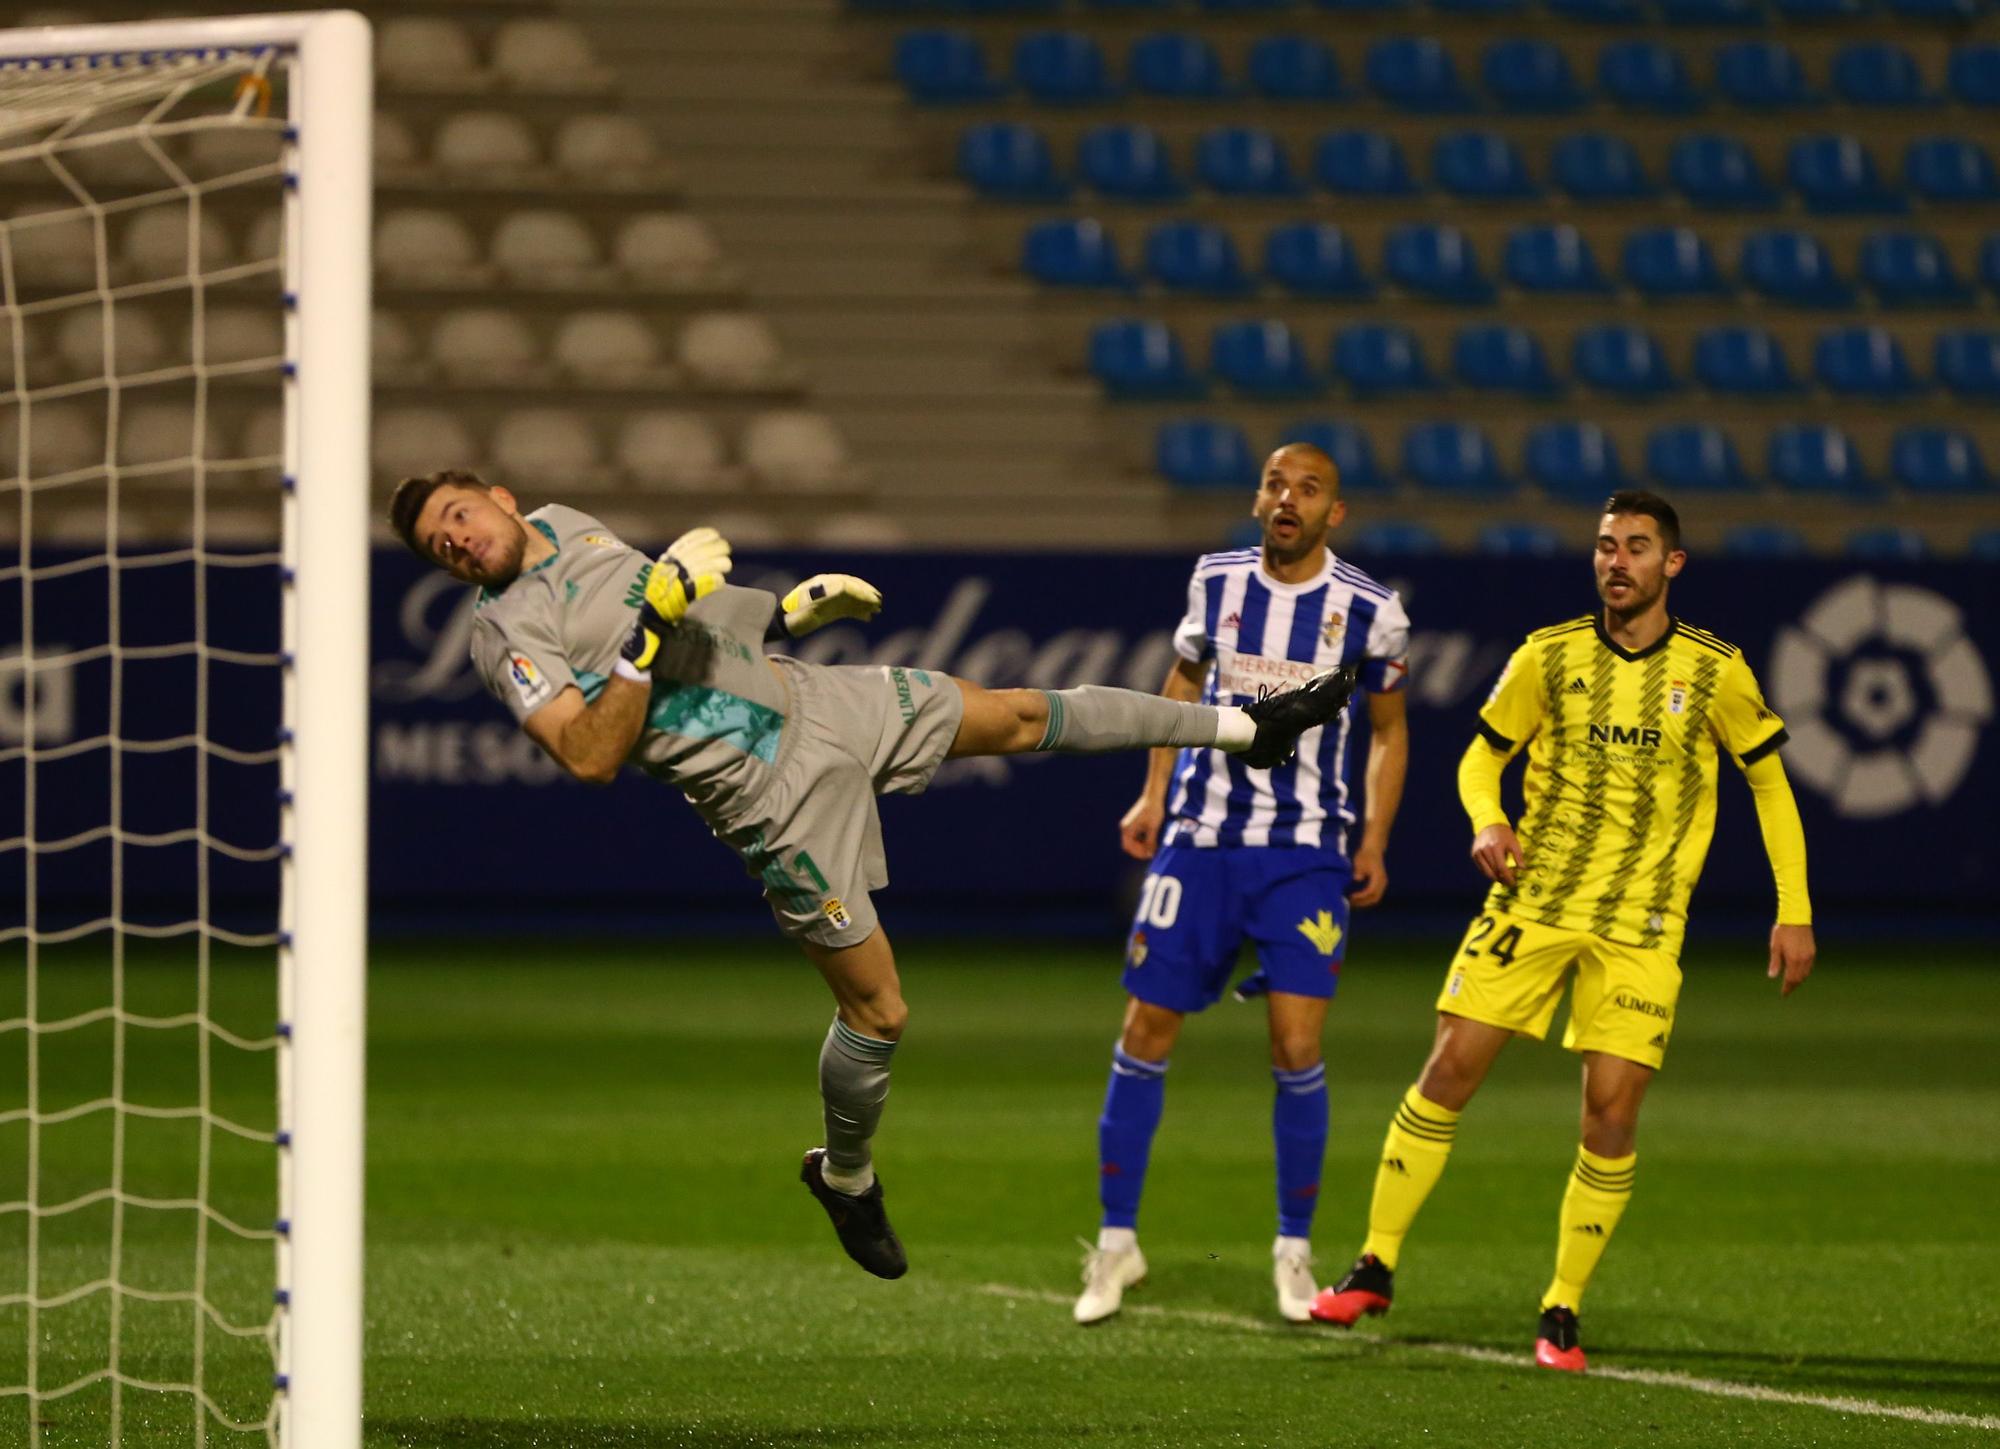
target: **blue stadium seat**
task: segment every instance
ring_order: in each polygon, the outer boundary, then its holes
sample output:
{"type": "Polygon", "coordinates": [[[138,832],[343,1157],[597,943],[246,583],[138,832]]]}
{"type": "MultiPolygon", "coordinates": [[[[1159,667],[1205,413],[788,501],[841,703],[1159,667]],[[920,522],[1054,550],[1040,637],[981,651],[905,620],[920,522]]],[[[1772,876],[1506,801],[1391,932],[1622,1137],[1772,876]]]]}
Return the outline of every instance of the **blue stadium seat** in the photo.
{"type": "Polygon", "coordinates": [[[1252,91],[1266,100],[1293,102],[1335,101],[1346,95],[1338,60],[1330,47],[1318,39],[1292,34],[1269,35],[1257,41],[1249,53],[1248,72],[1252,91]]]}
{"type": "Polygon", "coordinates": [[[1765,179],[1755,157],[1740,139],[1728,135],[1692,134],[1678,139],[1670,151],[1669,168],[1672,184],[1695,205],[1714,208],[1765,208],[1775,205],[1778,196],[1765,179]]]}
{"type": "Polygon", "coordinates": [[[1250,289],[1253,284],[1244,270],[1231,235],[1214,222],[1174,221],[1155,225],[1146,236],[1146,276],[1170,291],[1219,295],[1238,295],[1250,289]]]}
{"type": "Polygon", "coordinates": [[[1297,335],[1283,321],[1267,320],[1221,324],[1212,333],[1210,355],[1211,371],[1240,393],[1267,398],[1304,396],[1318,392],[1323,385],[1297,335]]]}
{"type": "Polygon", "coordinates": [[[1625,280],[1649,299],[1657,300],[1691,296],[1727,294],[1731,289],[1717,266],[1706,240],[1690,227],[1666,227],[1637,231],[1627,236],[1620,264],[1625,280]]]}
{"type": "Polygon", "coordinates": [[[1574,76],[1564,51],[1550,41],[1520,38],[1491,43],[1483,52],[1481,66],[1483,86],[1504,110],[1525,113],[1559,113],[1575,109],[1587,99],[1574,76]]]}
{"type": "Polygon", "coordinates": [[[1867,12],[1874,5],[1874,0],[1774,0],[1774,7],[1784,19],[1820,22],[1855,18],[1867,12]]]}
{"type": "Polygon", "coordinates": [[[1404,37],[1379,40],[1368,50],[1365,65],[1368,86],[1380,99],[1400,109],[1429,113],[1453,113],[1473,109],[1472,99],[1463,87],[1449,52],[1433,37],[1404,37]]]}
{"type": "Polygon", "coordinates": [[[1958,331],[1939,335],[1934,343],[1933,362],[1936,379],[1953,392],[1964,397],[1988,401],[2000,400],[2000,331],[1958,331]]]}
{"type": "Polygon", "coordinates": [[[1106,197],[1132,201],[1158,201],[1179,198],[1186,192],[1163,141],[1150,127],[1132,124],[1109,124],[1091,129],[1078,144],[1078,169],[1083,180],[1106,197]]]}
{"type": "Polygon", "coordinates": [[[1507,238],[1503,270],[1508,282],[1525,290],[1544,293],[1596,294],[1609,290],[1586,239],[1573,225],[1528,225],[1514,229],[1507,238]]]}
{"type": "Polygon", "coordinates": [[[1790,185],[1800,193],[1809,210],[1836,213],[1901,211],[1907,207],[1904,196],[1883,184],[1870,151],[1855,137],[1841,135],[1808,136],[1793,142],[1788,152],[1787,172],[1790,185]]]}
{"type": "Polygon", "coordinates": [[[1809,86],[1797,54],[1785,43],[1766,41],[1746,41],[1723,46],[1716,54],[1716,86],[1722,95],[1736,105],[1747,108],[1773,110],[1815,103],[1823,99],[1809,86]]]}
{"type": "Polygon", "coordinates": [[[1725,531],[1720,543],[1723,556],[1756,559],[1796,558],[1805,556],[1808,551],[1804,537],[1796,528],[1778,524],[1748,524],[1734,526],[1725,531]]]}
{"type": "Polygon", "coordinates": [[[1863,241],[1859,270],[1864,284],[1886,306],[1953,305],[1970,299],[1973,290],[1958,278],[1948,255],[1937,238],[1927,234],[1906,232],[1873,233],[1863,241]]]}
{"type": "Polygon", "coordinates": [[[1126,288],[1132,283],[1120,263],[1114,238],[1097,220],[1087,219],[1056,219],[1037,223],[1025,233],[1023,245],[1023,270],[1035,281],[1046,286],[1070,288],[1126,288]]]}
{"type": "Polygon", "coordinates": [[[1217,51],[1205,37],[1179,31],[1153,32],[1135,39],[1128,50],[1126,72],[1129,84],[1139,94],[1172,99],[1222,99],[1234,94],[1217,51]]]}
{"type": "Polygon", "coordinates": [[[1005,86],[987,74],[984,49],[970,33],[957,30],[923,30],[903,33],[897,40],[894,59],[895,73],[912,99],[926,104],[946,104],[988,99],[1004,92],[1005,86]]]}
{"type": "Polygon", "coordinates": [[[1903,397],[1922,389],[1894,335],[1881,327],[1851,327],[1826,331],[1815,341],[1814,372],[1821,384],[1836,394],[1876,398],[1903,397]]]}
{"type": "Polygon", "coordinates": [[[1433,180],[1447,192],[1465,200],[1490,200],[1523,198],[1539,194],[1515,145],[1503,135],[1494,131],[1465,131],[1442,136],[1434,143],[1431,159],[1433,180]]]}
{"type": "Polygon", "coordinates": [[[1441,553],[1444,546],[1441,537],[1426,524],[1403,521],[1389,521],[1365,526],[1354,535],[1354,551],[1362,557],[1407,555],[1420,556],[1441,553]]]}
{"type": "Polygon", "coordinates": [[[1929,558],[1930,549],[1923,534],[1907,526],[1889,525],[1852,531],[1843,542],[1847,557],[1875,562],[1914,562],[1929,558]]]}
{"type": "Polygon", "coordinates": [[[1634,147],[1623,137],[1600,132],[1584,132],[1563,137],[1554,148],[1551,170],[1555,186],[1576,202],[1605,202],[1651,198],[1656,192],[1634,147]]]}
{"type": "Polygon", "coordinates": [[[1473,246],[1458,227],[1432,224],[1408,224],[1395,228],[1385,240],[1385,269],[1392,280],[1410,291],[1439,300],[1463,303],[1482,303],[1492,300],[1494,289],[1481,270],[1473,246]]]}
{"type": "Polygon", "coordinates": [[[1846,46],[1836,56],[1832,72],[1834,92],[1851,105],[1897,107],[1931,104],[1938,98],[1927,90],[1914,58],[1905,49],[1891,43],[1875,42],[1846,46]]]}
{"type": "Polygon", "coordinates": [[[1962,22],[1974,19],[1988,6],[1988,0],[1886,0],[1888,10],[1894,15],[1929,22],[1962,22]]]}
{"type": "Polygon", "coordinates": [[[1610,43],[1599,52],[1597,67],[1598,87],[1615,103],[1624,109],[1663,113],[1685,113],[1699,108],[1701,101],[1680,51],[1652,41],[1635,40],[1610,43]]]}
{"type": "Polygon", "coordinates": [[[1811,425],[1789,425],[1773,431],[1767,446],[1767,471],[1780,486],[1791,491],[1814,494],[1866,497],[1880,490],[1868,476],[1852,440],[1838,427],[1811,425]]]}
{"type": "Polygon", "coordinates": [[[1953,96],[1968,105],[1983,107],[2000,107],[2000,43],[1961,44],[1953,50],[1948,68],[1948,79],[1953,96]]]}
{"type": "Polygon", "coordinates": [[[1759,396],[1767,396],[1794,390],[1799,386],[1791,371],[1781,345],[1765,328],[1750,326],[1726,326],[1707,329],[1697,337],[1694,355],[1694,373],[1701,383],[1718,392],[1759,396]]]}
{"type": "Polygon", "coordinates": [[[1565,552],[1560,534],[1548,525],[1525,521],[1490,523],[1480,529],[1475,540],[1476,550],[1482,554],[1504,557],[1532,557],[1551,558],[1565,552]]]}
{"type": "Polygon", "coordinates": [[[1668,492],[1687,491],[1743,491],[1751,487],[1729,435],[1711,424],[1677,423],[1656,428],[1648,437],[1646,469],[1650,480],[1668,492]]]}
{"type": "Polygon", "coordinates": [[[1909,427],[1897,431],[1892,444],[1892,471],[1898,483],[1914,492],[1929,494],[1968,494],[1989,493],[1994,484],[1973,437],[1957,429],[1938,427],[1909,427]]]}
{"type": "Polygon", "coordinates": [[[1260,466],[1242,429],[1235,425],[1203,418],[1173,420],[1160,426],[1155,435],[1155,469],[1173,485],[1191,489],[1245,489],[1257,487],[1260,466]]]}
{"type": "Polygon", "coordinates": [[[1011,122],[992,122],[969,127],[961,135],[958,150],[958,174],[988,198],[1011,200],[1056,200],[1068,196],[1070,187],[1057,171],[1045,137],[1033,127],[1011,122]]]}
{"type": "Polygon", "coordinates": [[[1460,328],[1453,341],[1453,372],[1460,383],[1475,389],[1546,395],[1558,390],[1538,336],[1522,327],[1498,324],[1479,324],[1460,328]]]}
{"type": "Polygon", "coordinates": [[[1331,346],[1331,364],[1334,374],[1345,381],[1358,398],[1375,398],[1398,393],[1424,390],[1434,387],[1437,381],[1425,360],[1419,340],[1407,327],[1391,324],[1355,324],[1336,333],[1331,346]]]}
{"type": "Polygon", "coordinates": [[[1203,132],[1196,145],[1196,175],[1204,186],[1225,196],[1294,196],[1301,189],[1293,177],[1283,143],[1272,133],[1259,127],[1227,126],[1203,132]]]}
{"type": "Polygon", "coordinates": [[[1548,9],[1553,13],[1566,19],[1591,24],[1637,24],[1648,18],[1648,12],[1643,0],[1546,0],[1548,9]]]}
{"type": "Polygon", "coordinates": [[[1120,319],[1101,322],[1092,331],[1089,344],[1090,370],[1111,397],[1123,400],[1140,400],[1195,397],[1205,391],[1201,378],[1190,369],[1178,337],[1166,324],[1151,320],[1120,319]]]}
{"type": "Polygon", "coordinates": [[[1576,335],[1572,347],[1572,372],[1592,388],[1635,398],[1651,397],[1673,390],[1677,384],[1660,344],[1652,334],[1640,328],[1613,323],[1589,328],[1576,335]]]}
{"type": "Polygon", "coordinates": [[[1491,17],[1517,14],[1527,8],[1527,0],[1431,0],[1431,6],[1435,11],[1445,14],[1491,17]]]}
{"type": "Polygon", "coordinates": [[[1265,236],[1264,273],[1291,293],[1306,296],[1327,298],[1363,298],[1373,295],[1374,287],[1365,275],[1356,252],[1343,230],[1332,223],[1298,223],[1276,227],[1265,236]]]}
{"type": "Polygon", "coordinates": [[[2000,235],[1990,235],[1982,242],[1978,255],[1978,277],[1981,284],[2000,294],[2000,235]]]}
{"type": "Polygon", "coordinates": [[[1419,189],[1410,174],[1399,142],[1381,131],[1347,130],[1327,134],[1318,141],[1315,154],[1315,178],[1324,189],[1341,195],[1365,197],[1391,197],[1412,194],[1419,189]]]}
{"type": "Polygon", "coordinates": [[[2000,562],[2000,528],[1985,529],[1973,535],[1967,544],[1968,557],[1978,561],[2000,562]]]}
{"type": "Polygon", "coordinates": [[[1853,300],[1852,290],[1838,274],[1824,246],[1813,235],[1786,229],[1757,233],[1745,239],[1740,262],[1745,282],[1754,290],[1777,301],[1804,306],[1846,306],[1853,300]]]}
{"type": "Polygon", "coordinates": [[[1333,462],[1337,470],[1342,494],[1380,494],[1391,490],[1391,481],[1378,467],[1369,435],[1359,425],[1342,421],[1313,420],[1296,423],[1279,433],[1278,444],[1303,443],[1320,448],[1333,462]]]}
{"type": "Polygon", "coordinates": [[[1762,0],[1660,0],[1660,14],[1669,24],[1707,27],[1737,25],[1749,26],[1762,23],[1764,17],[1762,0]]]}
{"type": "Polygon", "coordinates": [[[1402,470],[1426,490],[1449,493],[1500,496],[1513,492],[1514,483],[1501,468],[1489,437],[1479,428],[1464,424],[1439,422],[1415,425],[1405,433],[1402,449],[1402,470]]]}
{"type": "Polygon", "coordinates": [[[1927,201],[1950,204],[1987,202],[2000,198],[2000,178],[1996,178],[1994,163],[1984,148],[1974,141],[1958,137],[1938,136],[1911,141],[1904,154],[1904,176],[1907,185],[1927,201]]]}
{"type": "Polygon", "coordinates": [[[1035,101],[1045,104],[1087,104],[1108,100],[1118,93],[1110,80],[1104,54],[1093,36],[1073,31],[1043,31],[1024,36],[1017,42],[1013,56],[1014,81],[1035,101]]]}
{"type": "Polygon", "coordinates": [[[1569,502],[1596,504],[1627,483],[1613,440],[1597,423],[1568,421],[1542,425],[1529,434],[1525,451],[1525,473],[1553,497],[1569,502]]]}

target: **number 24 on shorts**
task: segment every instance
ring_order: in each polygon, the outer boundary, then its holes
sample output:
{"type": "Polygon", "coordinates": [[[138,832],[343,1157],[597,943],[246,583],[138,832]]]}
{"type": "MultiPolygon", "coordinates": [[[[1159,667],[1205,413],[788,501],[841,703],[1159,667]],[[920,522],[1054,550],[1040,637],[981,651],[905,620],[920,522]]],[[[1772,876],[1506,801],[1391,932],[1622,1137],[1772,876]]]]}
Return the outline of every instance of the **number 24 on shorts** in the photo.
{"type": "Polygon", "coordinates": [[[1522,936],[1522,928],[1517,924],[1509,924],[1490,944],[1485,944],[1488,936],[1492,935],[1499,923],[1492,915],[1483,915],[1476,920],[1469,932],[1460,954],[1469,958],[1476,958],[1483,953],[1496,961],[1504,968],[1513,964],[1522,936]]]}

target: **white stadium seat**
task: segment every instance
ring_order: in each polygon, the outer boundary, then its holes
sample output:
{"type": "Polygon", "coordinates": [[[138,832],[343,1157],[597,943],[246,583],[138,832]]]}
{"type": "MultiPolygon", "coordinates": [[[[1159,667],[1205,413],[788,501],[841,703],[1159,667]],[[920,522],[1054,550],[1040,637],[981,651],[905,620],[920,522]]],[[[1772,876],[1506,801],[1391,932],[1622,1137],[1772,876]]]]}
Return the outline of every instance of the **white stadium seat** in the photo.
{"type": "Polygon", "coordinates": [[[394,210],[381,217],[376,226],[375,250],[377,266],[391,279],[411,283],[460,281],[479,269],[477,247],[467,223],[449,211],[425,207],[394,210]]]}
{"type": "Polygon", "coordinates": [[[260,212],[245,234],[241,256],[243,263],[279,260],[284,230],[284,216],[279,208],[273,207],[260,212]]]}
{"type": "Polygon", "coordinates": [[[768,385],[782,375],[783,365],[777,339],[763,319],[743,313],[708,313],[692,318],[682,330],[678,342],[679,359],[693,377],[708,385],[726,388],[747,388],[768,385]]]}
{"type": "Polygon", "coordinates": [[[548,208],[512,213],[497,226],[490,245],[490,258],[508,277],[518,280],[574,281],[600,263],[598,243],[591,232],[575,214],[548,208]]]}
{"type": "Polygon", "coordinates": [[[188,275],[191,261],[197,261],[201,272],[212,272],[230,264],[234,257],[227,230],[212,209],[204,209],[201,215],[198,258],[191,258],[188,205],[175,201],[138,210],[124,228],[120,243],[123,280],[133,282],[188,275]]]}
{"type": "Polygon", "coordinates": [[[277,127],[233,126],[195,132],[188,140],[186,167],[197,181],[278,165],[282,161],[283,136],[277,127]]]}
{"type": "Polygon", "coordinates": [[[450,311],[438,321],[430,340],[430,357],[445,376],[460,381],[515,382],[530,380],[538,374],[539,348],[533,331],[519,315],[500,308],[482,307],[450,311]]]}
{"type": "Polygon", "coordinates": [[[716,428],[705,418],[695,413],[658,410],[635,414],[624,423],[617,446],[616,461],[627,476],[642,486],[669,490],[702,488],[715,484],[724,470],[724,443],[716,428]]]}
{"type": "Polygon", "coordinates": [[[712,272],[721,262],[720,249],[712,233],[698,218],[684,213],[650,212],[631,218],[621,227],[614,246],[617,265],[631,278],[654,282],[687,282],[712,272]]]}
{"type": "MultiPolygon", "coordinates": [[[[94,304],[64,309],[56,326],[56,347],[74,377],[100,377],[105,375],[103,340],[104,308],[94,304]]],[[[121,306],[115,314],[114,370],[119,377],[127,377],[164,365],[166,349],[165,339],[159,324],[138,306],[121,306]]]]}
{"type": "Polygon", "coordinates": [[[97,278],[97,265],[94,229],[88,217],[51,202],[27,204],[12,211],[9,233],[17,279],[34,289],[52,286],[87,287],[97,278]]]}
{"type": "Polygon", "coordinates": [[[260,458],[281,458],[283,449],[283,411],[279,405],[261,407],[252,413],[241,430],[235,455],[245,459],[260,458]]]}
{"type": "MultiPolygon", "coordinates": [[[[129,402],[121,408],[117,460],[123,466],[140,466],[193,460],[195,414],[193,408],[185,402],[129,402]]],[[[212,456],[223,456],[227,449],[218,446],[220,438],[205,439],[212,456]]]]}
{"type": "Polygon", "coordinates": [[[809,541],[817,546],[832,549],[865,550],[883,550],[905,546],[909,537],[907,531],[890,516],[872,512],[852,512],[826,516],[813,521],[809,541]]]}
{"type": "Polygon", "coordinates": [[[521,172],[541,165],[541,148],[527,122],[519,116],[503,112],[486,110],[455,113],[440,125],[432,141],[431,160],[443,172],[477,176],[489,172],[521,172]]]}
{"type": "Polygon", "coordinates": [[[375,55],[378,74],[391,85],[420,89],[462,89],[483,81],[485,74],[469,31],[456,21],[433,17],[397,17],[383,22],[377,33],[375,55]]]}
{"type": "Polygon", "coordinates": [[[659,154],[652,134],[637,120],[623,115],[586,115],[569,118],[557,131],[553,149],[554,162],[564,174],[582,180],[620,180],[620,173],[650,173],[656,166],[659,154]]]}
{"type": "Polygon", "coordinates": [[[492,67],[502,81],[519,89],[549,89],[601,84],[608,77],[582,28],[572,22],[555,19],[527,18],[508,21],[501,26],[495,38],[491,59],[492,67]]]}
{"type": "MultiPolygon", "coordinates": [[[[280,362],[284,355],[283,317],[274,309],[209,304],[205,309],[202,325],[202,342],[205,361],[209,363],[236,363],[265,359],[280,362]]],[[[189,334],[184,344],[185,355],[191,359],[194,355],[191,319],[189,334]]]]}
{"type": "Polygon", "coordinates": [[[821,414],[793,409],[758,414],[746,427],[739,448],[744,461],[759,479],[770,485],[796,490],[826,489],[839,486],[849,461],[843,438],[830,419],[821,414]]]}
{"type": "Polygon", "coordinates": [[[373,118],[373,163],[378,171],[404,171],[420,166],[424,159],[414,132],[406,120],[378,109],[373,118]]]}
{"type": "Polygon", "coordinates": [[[376,416],[371,456],[375,467],[381,472],[399,477],[431,472],[446,467],[467,467],[478,463],[480,454],[472,436],[461,420],[448,411],[432,408],[400,408],[383,411],[376,416]]]}
{"type": "Polygon", "coordinates": [[[556,483],[584,478],[600,465],[600,448],[594,432],[581,416],[565,409],[537,408],[510,413],[495,431],[491,453],[494,464],[508,476],[525,484],[556,483]]]}
{"type": "Polygon", "coordinates": [[[551,352],[561,370],[581,381],[632,383],[641,381],[656,373],[660,366],[660,342],[651,324],[629,312],[597,310],[570,315],[558,329],[551,352]]]}
{"type": "Polygon", "coordinates": [[[415,329],[406,317],[378,307],[374,310],[371,321],[371,364],[381,373],[405,374],[422,361],[415,329]]]}
{"type": "MultiPolygon", "coordinates": [[[[101,397],[88,403],[69,401],[39,404],[31,409],[29,461],[32,477],[46,477],[102,464],[105,448],[105,411],[101,397]]],[[[12,472],[17,446],[12,435],[2,441],[8,456],[8,472],[12,472]]],[[[8,409],[11,418],[19,410],[8,409]]]]}

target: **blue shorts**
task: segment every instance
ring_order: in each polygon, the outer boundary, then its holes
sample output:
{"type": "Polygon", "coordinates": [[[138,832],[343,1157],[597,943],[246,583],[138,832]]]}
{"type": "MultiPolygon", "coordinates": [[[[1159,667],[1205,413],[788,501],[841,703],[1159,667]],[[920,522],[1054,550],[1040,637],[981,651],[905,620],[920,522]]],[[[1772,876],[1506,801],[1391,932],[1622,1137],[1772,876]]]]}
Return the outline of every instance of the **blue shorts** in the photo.
{"type": "Polygon", "coordinates": [[[1243,940],[1254,942],[1272,991],[1324,998],[1333,996],[1345,950],[1351,867],[1319,848],[1166,846],[1159,851],[1148,870],[1128,944],[1123,982],[1130,994],[1150,1004],[1181,1012],[1197,1012],[1216,1002],[1227,987],[1243,940]]]}

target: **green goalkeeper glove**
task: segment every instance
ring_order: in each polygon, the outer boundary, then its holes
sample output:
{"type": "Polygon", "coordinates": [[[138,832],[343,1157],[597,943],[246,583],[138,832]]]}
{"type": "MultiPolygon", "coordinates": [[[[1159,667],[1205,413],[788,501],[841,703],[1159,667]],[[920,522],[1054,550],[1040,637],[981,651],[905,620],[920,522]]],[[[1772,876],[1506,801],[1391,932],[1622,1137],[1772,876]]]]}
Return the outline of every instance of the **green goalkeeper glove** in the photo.
{"type": "Polygon", "coordinates": [[[784,596],[781,602],[784,632],[794,638],[802,637],[838,619],[870,620],[881,610],[881,594],[875,587],[859,577],[846,574],[820,574],[809,578],[784,596]]]}
{"type": "Polygon", "coordinates": [[[694,602],[718,590],[733,565],[729,543],[715,530],[704,526],[683,534],[654,562],[646,580],[637,618],[621,652],[622,661],[640,676],[648,675],[668,632],[678,624],[694,602]]]}

